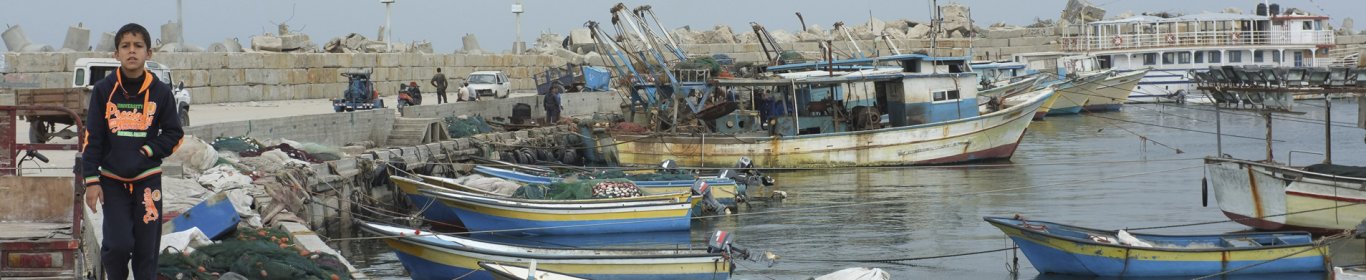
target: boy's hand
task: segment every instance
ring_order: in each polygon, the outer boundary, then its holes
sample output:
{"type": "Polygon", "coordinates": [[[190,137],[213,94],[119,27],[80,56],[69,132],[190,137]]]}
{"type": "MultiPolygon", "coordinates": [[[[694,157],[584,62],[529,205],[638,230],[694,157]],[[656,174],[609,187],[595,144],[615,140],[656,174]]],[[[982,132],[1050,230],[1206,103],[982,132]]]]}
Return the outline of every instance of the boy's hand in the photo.
{"type": "Polygon", "coordinates": [[[93,213],[98,213],[97,204],[103,204],[102,188],[96,184],[92,186],[87,186],[85,192],[84,196],[87,206],[91,209],[93,213]]]}

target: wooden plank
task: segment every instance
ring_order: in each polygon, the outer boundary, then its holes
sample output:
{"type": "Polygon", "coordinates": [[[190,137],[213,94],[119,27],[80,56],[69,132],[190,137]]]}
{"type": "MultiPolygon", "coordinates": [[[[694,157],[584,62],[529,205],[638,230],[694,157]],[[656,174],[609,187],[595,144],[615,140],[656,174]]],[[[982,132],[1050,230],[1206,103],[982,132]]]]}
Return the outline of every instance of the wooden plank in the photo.
{"type": "Polygon", "coordinates": [[[4,193],[4,197],[0,197],[0,222],[65,222],[70,223],[75,199],[73,177],[39,177],[5,176],[0,178],[0,193],[4,193]]]}

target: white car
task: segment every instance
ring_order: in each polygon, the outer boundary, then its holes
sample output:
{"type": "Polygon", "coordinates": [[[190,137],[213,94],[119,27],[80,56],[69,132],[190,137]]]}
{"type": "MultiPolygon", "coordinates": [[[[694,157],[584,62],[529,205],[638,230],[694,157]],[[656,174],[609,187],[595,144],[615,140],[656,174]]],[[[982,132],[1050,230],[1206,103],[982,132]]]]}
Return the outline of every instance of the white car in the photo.
{"type": "MultiPolygon", "coordinates": [[[[114,71],[121,66],[120,62],[113,58],[78,58],[75,64],[73,71],[72,87],[93,88],[93,83],[97,82],[114,71]]],[[[177,103],[177,113],[183,126],[190,126],[189,113],[192,98],[188,90],[184,89],[184,83],[175,84],[170,69],[156,62],[148,61],[145,68],[164,83],[171,86],[177,103]]]]}
{"type": "Polygon", "coordinates": [[[496,98],[505,98],[509,96],[511,89],[511,84],[510,80],[506,74],[500,71],[478,71],[470,74],[467,79],[468,84],[468,93],[479,96],[493,96],[496,98]]]}

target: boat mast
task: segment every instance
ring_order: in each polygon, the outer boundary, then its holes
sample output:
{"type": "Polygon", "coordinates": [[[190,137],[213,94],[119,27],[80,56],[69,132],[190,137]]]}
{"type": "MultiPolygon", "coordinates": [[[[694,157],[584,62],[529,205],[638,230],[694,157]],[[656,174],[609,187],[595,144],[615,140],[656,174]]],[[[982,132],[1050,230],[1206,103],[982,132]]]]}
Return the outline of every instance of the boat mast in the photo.
{"type": "Polygon", "coordinates": [[[1324,93],[1325,109],[1325,150],[1324,155],[1325,157],[1324,164],[1332,164],[1332,140],[1331,132],[1332,134],[1331,100],[1328,93],[1324,93]]]}

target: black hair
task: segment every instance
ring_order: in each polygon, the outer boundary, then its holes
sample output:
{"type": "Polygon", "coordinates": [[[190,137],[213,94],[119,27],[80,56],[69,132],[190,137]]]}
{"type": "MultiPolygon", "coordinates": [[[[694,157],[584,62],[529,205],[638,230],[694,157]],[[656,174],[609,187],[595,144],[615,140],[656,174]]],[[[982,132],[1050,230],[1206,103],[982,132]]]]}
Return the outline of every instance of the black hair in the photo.
{"type": "Polygon", "coordinates": [[[437,68],[436,71],[437,73],[441,73],[442,72],[441,68],[437,68]]]}
{"type": "Polygon", "coordinates": [[[151,47],[151,40],[150,35],[146,28],[138,24],[134,23],[128,23],[120,28],[115,35],[115,39],[116,47],[120,42],[122,37],[127,34],[134,34],[142,36],[142,39],[146,47],[150,49],[151,47]]]}

